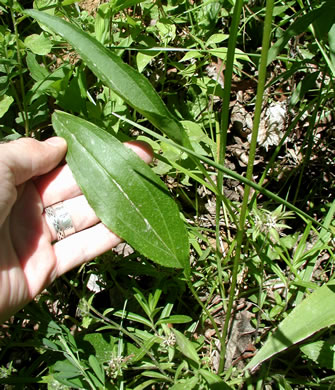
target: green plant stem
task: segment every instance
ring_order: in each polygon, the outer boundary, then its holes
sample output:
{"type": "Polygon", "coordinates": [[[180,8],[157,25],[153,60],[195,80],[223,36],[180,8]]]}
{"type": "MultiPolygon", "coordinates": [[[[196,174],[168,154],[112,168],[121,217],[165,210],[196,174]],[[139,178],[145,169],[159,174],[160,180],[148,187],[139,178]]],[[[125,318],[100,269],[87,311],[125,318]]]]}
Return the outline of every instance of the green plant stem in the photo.
{"type": "MultiPolygon", "coordinates": [[[[231,27],[229,31],[229,37],[227,54],[226,67],[224,74],[224,92],[223,96],[222,109],[220,129],[219,137],[217,141],[218,145],[218,161],[220,164],[224,164],[225,154],[226,148],[227,134],[229,119],[229,110],[232,78],[235,53],[237,38],[238,30],[243,3],[243,0],[237,0],[235,4],[231,27]]],[[[218,186],[219,184],[219,176],[218,179],[218,186]]]]}
{"type": "MultiPolygon", "coordinates": [[[[291,132],[296,126],[299,121],[305,112],[306,112],[307,108],[305,107],[306,108],[302,109],[287,129],[285,133],[280,142],[275,149],[264,171],[263,172],[261,177],[258,183],[261,187],[266,178],[269,171],[273,166],[276,159],[285,141],[291,132]]],[[[249,210],[252,208],[253,204],[256,201],[257,195],[256,191],[253,195],[252,199],[249,204],[249,210]]]]}
{"type": "Polygon", "coordinates": [[[79,358],[77,358],[68,345],[64,337],[58,335],[59,340],[62,344],[68,356],[68,360],[72,362],[81,373],[82,375],[90,386],[92,390],[96,389],[95,385],[94,384],[91,380],[89,376],[87,375],[85,370],[80,363],[80,362],[79,358]]]}
{"type": "Polygon", "coordinates": [[[25,132],[25,136],[28,137],[29,135],[29,119],[27,113],[26,105],[25,92],[22,67],[22,62],[20,50],[19,33],[18,35],[17,25],[15,17],[15,14],[12,8],[13,7],[10,7],[11,11],[11,15],[12,21],[14,28],[15,37],[16,41],[17,52],[17,56],[19,75],[21,93],[22,105],[22,109],[21,111],[24,122],[25,132]]]}
{"type": "MultiPolygon", "coordinates": [[[[319,95],[314,107],[313,106],[313,111],[311,120],[310,120],[305,139],[307,144],[307,148],[304,154],[304,158],[300,169],[300,173],[298,178],[298,182],[292,203],[296,204],[301,187],[306,168],[310,162],[314,140],[314,134],[315,126],[319,109],[322,103],[322,92],[324,89],[325,75],[324,73],[322,81],[319,95]]],[[[304,142],[303,145],[304,147],[304,142]]]]}
{"type": "MultiPolygon", "coordinates": [[[[220,126],[220,130],[217,139],[217,148],[218,154],[217,159],[220,165],[224,165],[227,140],[227,136],[229,120],[229,109],[234,60],[239,25],[243,4],[243,0],[237,0],[235,4],[234,9],[231,26],[229,32],[228,50],[227,53],[226,68],[224,74],[224,90],[220,126]]],[[[217,191],[221,196],[216,198],[216,255],[218,275],[218,283],[220,294],[225,307],[226,296],[222,276],[222,256],[220,250],[220,214],[223,196],[223,172],[218,170],[217,181],[217,191]]],[[[223,334],[218,333],[217,336],[220,340],[221,346],[225,344],[225,338],[223,338],[223,334]]],[[[223,367],[224,354],[221,352],[225,349],[221,349],[219,366],[223,367]]],[[[224,308],[227,313],[228,308],[224,307],[224,308]]],[[[222,370],[218,369],[220,373],[222,370]]]]}
{"type": "MultiPolygon", "coordinates": [[[[268,51],[270,42],[272,22],[272,17],[274,4],[274,0],[267,0],[266,5],[266,12],[264,24],[261,59],[259,69],[259,76],[254,117],[252,137],[250,147],[246,178],[250,181],[252,180],[253,168],[255,158],[257,143],[258,131],[262,108],[264,90],[266,78],[267,62],[268,51]]],[[[229,298],[227,311],[226,313],[224,326],[222,334],[221,353],[219,368],[219,373],[223,372],[226,349],[225,343],[228,332],[235,296],[237,281],[238,268],[240,263],[241,252],[244,235],[245,223],[248,209],[250,186],[246,184],[243,198],[241,211],[236,239],[237,244],[234,259],[229,298]]]]}
{"type": "Polygon", "coordinates": [[[189,288],[194,297],[198,303],[204,311],[205,312],[213,327],[213,328],[218,336],[220,333],[218,327],[213,317],[210,313],[209,311],[200,299],[197,293],[194,288],[194,287],[190,278],[190,275],[186,274],[185,273],[185,277],[189,288]]]}

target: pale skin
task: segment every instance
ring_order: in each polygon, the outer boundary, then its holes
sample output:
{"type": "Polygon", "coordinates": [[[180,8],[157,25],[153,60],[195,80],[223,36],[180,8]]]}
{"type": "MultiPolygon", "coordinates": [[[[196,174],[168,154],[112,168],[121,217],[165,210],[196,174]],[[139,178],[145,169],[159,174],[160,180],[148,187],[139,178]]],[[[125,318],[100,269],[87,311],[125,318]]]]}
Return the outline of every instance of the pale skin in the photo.
{"type": "MultiPolygon", "coordinates": [[[[61,164],[65,156],[67,148],[66,142],[62,138],[55,137],[43,142],[27,138],[0,145],[0,176],[1,180],[0,191],[0,323],[7,319],[31,300],[59,276],[109,250],[121,242],[121,239],[100,222],[78,187],[67,164],[61,164]],[[76,232],[60,241],[56,241],[56,233],[51,223],[45,216],[44,208],[63,201],[65,206],[70,215],[76,232]]],[[[125,145],[132,149],[148,164],[152,159],[152,151],[146,143],[134,141],[125,145]]]]}

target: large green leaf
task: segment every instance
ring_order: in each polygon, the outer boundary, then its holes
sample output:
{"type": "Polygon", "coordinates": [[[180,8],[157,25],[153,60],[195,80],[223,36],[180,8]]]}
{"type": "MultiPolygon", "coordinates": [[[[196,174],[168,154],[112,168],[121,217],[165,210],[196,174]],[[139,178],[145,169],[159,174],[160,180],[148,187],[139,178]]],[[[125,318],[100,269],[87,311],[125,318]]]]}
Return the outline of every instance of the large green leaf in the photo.
{"type": "Polygon", "coordinates": [[[189,265],[189,249],[187,233],[184,225],[179,215],[179,210],[162,182],[144,162],[131,150],[126,147],[113,136],[94,125],[82,119],[63,112],[58,111],[53,114],[52,123],[57,134],[66,139],[68,146],[67,161],[77,182],[89,203],[103,223],[115,233],[124,239],[138,251],[152,260],[164,266],[188,269],[189,265]]]}
{"type": "Polygon", "coordinates": [[[173,140],[179,144],[183,143],[183,129],[180,123],[174,118],[165,105],[148,80],[134,69],[125,63],[114,53],[106,48],[99,42],[92,37],[75,26],[60,18],[35,10],[26,10],[27,14],[46,26],[69,42],[87,65],[97,77],[130,105],[148,119],[155,126],[173,140]]]}
{"type": "Polygon", "coordinates": [[[335,324],[335,280],[318,288],[297,306],[281,323],[278,328],[267,340],[263,346],[249,363],[245,369],[253,369],[267,359],[295,344],[309,337],[320,330],[335,324]]]}

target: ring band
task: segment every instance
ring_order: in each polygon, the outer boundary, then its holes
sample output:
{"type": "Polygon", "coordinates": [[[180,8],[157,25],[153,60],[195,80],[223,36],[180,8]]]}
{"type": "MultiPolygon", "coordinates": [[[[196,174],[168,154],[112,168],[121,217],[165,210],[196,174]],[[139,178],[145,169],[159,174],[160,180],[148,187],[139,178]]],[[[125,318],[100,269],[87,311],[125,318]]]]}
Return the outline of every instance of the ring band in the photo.
{"type": "Polygon", "coordinates": [[[76,232],[75,231],[72,220],[70,215],[64,206],[63,202],[60,202],[46,208],[45,209],[46,217],[54,228],[56,232],[57,236],[57,240],[59,241],[72,234],[76,232]]]}

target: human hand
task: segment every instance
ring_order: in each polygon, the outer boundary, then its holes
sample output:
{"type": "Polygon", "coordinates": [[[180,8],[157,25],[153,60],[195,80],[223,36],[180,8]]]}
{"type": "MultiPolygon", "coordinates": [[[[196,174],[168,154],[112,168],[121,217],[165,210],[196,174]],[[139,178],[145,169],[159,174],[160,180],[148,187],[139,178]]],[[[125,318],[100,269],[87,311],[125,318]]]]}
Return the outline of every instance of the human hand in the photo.
{"type": "MultiPolygon", "coordinates": [[[[116,246],[122,240],[100,222],[78,187],[67,164],[58,166],[63,159],[67,148],[65,139],[55,137],[43,142],[28,138],[23,138],[0,146],[0,178],[1,182],[0,193],[0,323],[24,306],[56,278],[69,270],[90,260],[116,246]],[[52,224],[45,214],[45,208],[62,201],[71,218],[75,233],[57,242],[57,233],[52,224]]],[[[134,141],[126,144],[148,163],[152,160],[152,149],[143,142],[134,141]]]]}

